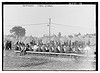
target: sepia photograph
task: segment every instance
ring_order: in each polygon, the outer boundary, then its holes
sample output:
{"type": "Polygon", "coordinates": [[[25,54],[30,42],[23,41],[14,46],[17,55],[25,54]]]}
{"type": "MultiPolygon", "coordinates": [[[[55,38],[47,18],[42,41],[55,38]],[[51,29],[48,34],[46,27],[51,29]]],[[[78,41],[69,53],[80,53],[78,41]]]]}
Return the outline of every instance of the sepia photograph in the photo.
{"type": "Polygon", "coordinates": [[[97,44],[98,44],[96,39],[98,39],[97,37],[98,21],[97,17],[98,13],[98,2],[2,2],[2,14],[3,36],[2,45],[3,43],[2,52],[2,70],[5,71],[97,71],[98,58],[98,51],[97,44]]]}

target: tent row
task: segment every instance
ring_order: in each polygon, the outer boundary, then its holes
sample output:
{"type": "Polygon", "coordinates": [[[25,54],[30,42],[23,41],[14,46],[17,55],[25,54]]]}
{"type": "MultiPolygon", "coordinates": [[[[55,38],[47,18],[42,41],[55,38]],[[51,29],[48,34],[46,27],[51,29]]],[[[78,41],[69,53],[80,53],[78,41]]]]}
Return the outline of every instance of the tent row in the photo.
{"type": "MultiPolygon", "coordinates": [[[[81,38],[77,37],[71,38],[67,38],[63,37],[59,38],[55,36],[50,38],[51,41],[63,43],[69,41],[73,42],[78,41],[84,41],[86,44],[89,40],[91,45],[97,44],[96,43],[96,37],[90,38],[81,38]]],[[[32,42],[32,40],[36,42],[40,41],[41,40],[43,44],[45,44],[49,42],[49,38],[48,37],[44,37],[40,38],[29,36],[24,36],[20,41],[26,44],[32,42]]],[[[15,43],[16,45],[16,43],[18,40],[12,37],[5,37],[4,41],[5,43],[8,39],[8,41],[12,41],[14,45],[15,43]]]]}

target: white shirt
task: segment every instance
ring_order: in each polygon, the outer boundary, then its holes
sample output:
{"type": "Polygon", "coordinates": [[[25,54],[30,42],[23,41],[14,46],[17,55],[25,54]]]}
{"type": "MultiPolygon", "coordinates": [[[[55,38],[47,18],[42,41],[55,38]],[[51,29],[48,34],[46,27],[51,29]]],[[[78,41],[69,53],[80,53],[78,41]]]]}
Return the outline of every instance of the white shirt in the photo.
{"type": "Polygon", "coordinates": [[[34,45],[34,50],[35,50],[39,47],[37,45],[34,45]]]}
{"type": "Polygon", "coordinates": [[[52,50],[54,50],[54,47],[52,47],[52,50]]]}
{"type": "Polygon", "coordinates": [[[78,47],[79,51],[80,50],[82,49],[78,47]]]}
{"type": "Polygon", "coordinates": [[[31,46],[32,49],[34,49],[34,46],[31,46]]]}
{"type": "Polygon", "coordinates": [[[60,51],[60,46],[58,46],[58,50],[60,51]]]}
{"type": "Polygon", "coordinates": [[[64,51],[66,51],[66,46],[62,47],[64,48],[64,51]]]}
{"type": "Polygon", "coordinates": [[[46,50],[48,50],[47,46],[46,48],[45,46],[46,50]]]}

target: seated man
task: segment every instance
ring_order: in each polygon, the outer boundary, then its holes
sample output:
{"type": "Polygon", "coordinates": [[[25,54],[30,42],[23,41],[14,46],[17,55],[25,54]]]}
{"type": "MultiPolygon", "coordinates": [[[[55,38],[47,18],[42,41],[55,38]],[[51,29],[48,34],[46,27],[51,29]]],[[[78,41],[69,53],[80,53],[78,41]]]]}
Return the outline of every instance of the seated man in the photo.
{"type": "Polygon", "coordinates": [[[52,49],[51,46],[48,47],[50,53],[51,51],[52,53],[52,49]]]}
{"type": "Polygon", "coordinates": [[[62,45],[60,48],[60,53],[64,53],[64,50],[62,45]]]}
{"type": "Polygon", "coordinates": [[[57,46],[58,51],[60,51],[60,46],[57,46]]]}
{"type": "Polygon", "coordinates": [[[21,46],[21,50],[20,54],[21,56],[26,54],[26,49],[25,45],[23,45],[21,46]]]}
{"type": "Polygon", "coordinates": [[[65,53],[69,53],[69,48],[70,50],[69,46],[65,46],[64,44],[63,48],[65,53]]]}
{"type": "Polygon", "coordinates": [[[41,45],[39,45],[37,50],[38,52],[42,52],[41,47],[41,45]]]}
{"type": "Polygon", "coordinates": [[[43,44],[41,48],[42,52],[46,52],[45,44],[44,46],[43,44]]]}
{"type": "Polygon", "coordinates": [[[5,47],[6,45],[6,50],[10,50],[11,48],[11,41],[7,41],[5,47]]]}
{"type": "Polygon", "coordinates": [[[54,51],[55,53],[59,53],[60,52],[57,47],[54,47],[54,51]]]}
{"type": "Polygon", "coordinates": [[[26,47],[26,51],[29,51],[29,44],[27,42],[26,47]]]}
{"type": "Polygon", "coordinates": [[[36,45],[34,45],[33,50],[34,51],[36,52],[38,48],[38,46],[36,45]]]}

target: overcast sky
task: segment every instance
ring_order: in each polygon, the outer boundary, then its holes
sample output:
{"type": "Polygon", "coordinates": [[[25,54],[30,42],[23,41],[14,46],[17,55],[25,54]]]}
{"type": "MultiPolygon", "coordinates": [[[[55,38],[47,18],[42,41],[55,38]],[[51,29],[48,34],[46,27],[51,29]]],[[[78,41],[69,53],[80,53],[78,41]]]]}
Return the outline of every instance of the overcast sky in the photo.
{"type": "Polygon", "coordinates": [[[17,26],[21,26],[26,29],[26,35],[30,35],[40,37],[44,35],[42,34],[48,34],[48,28],[47,24],[49,23],[49,18],[51,18],[51,27],[51,34],[58,34],[59,31],[60,33],[61,31],[62,35],[66,35],[78,33],[80,32],[82,34],[91,33],[95,33],[95,6],[93,5],[53,5],[53,7],[40,7],[36,5],[35,5],[31,7],[23,7],[23,5],[4,5],[4,34],[6,35],[11,33],[9,31],[12,27],[17,26]],[[52,23],[54,23],[56,24],[52,24],[52,23]],[[29,24],[34,24],[32,25],[29,24]],[[40,24],[38,25],[35,24],[40,24]]]}

